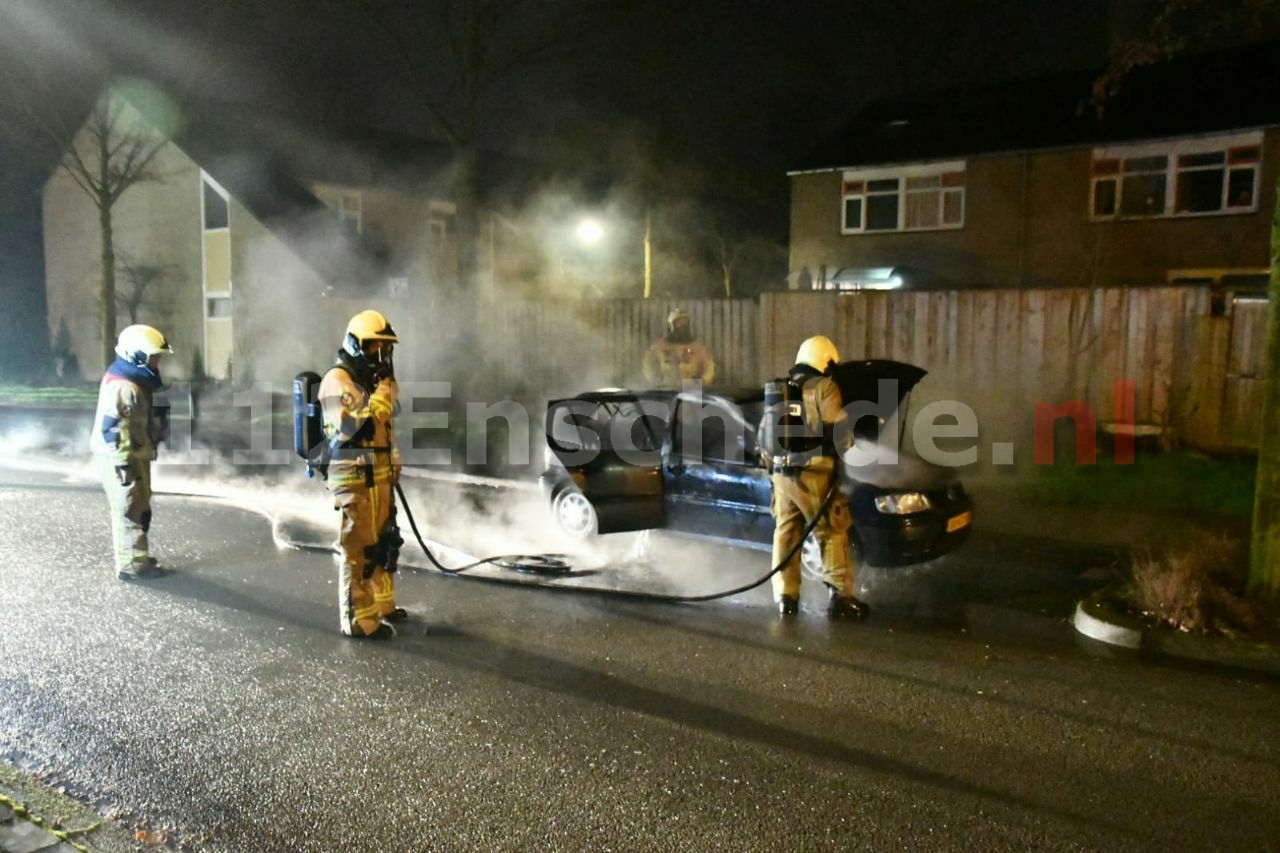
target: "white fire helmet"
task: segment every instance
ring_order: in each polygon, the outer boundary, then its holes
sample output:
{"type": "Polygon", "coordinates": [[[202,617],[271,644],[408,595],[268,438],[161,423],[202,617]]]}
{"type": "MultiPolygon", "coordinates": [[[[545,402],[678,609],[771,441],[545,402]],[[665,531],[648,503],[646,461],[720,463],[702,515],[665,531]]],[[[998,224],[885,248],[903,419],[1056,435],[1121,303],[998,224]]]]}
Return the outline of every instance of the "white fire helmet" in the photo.
{"type": "Polygon", "coordinates": [[[171,354],[173,350],[164,335],[154,327],[142,324],[135,324],[127,327],[119,333],[115,353],[128,362],[137,366],[145,365],[151,356],[157,354],[171,354]]]}

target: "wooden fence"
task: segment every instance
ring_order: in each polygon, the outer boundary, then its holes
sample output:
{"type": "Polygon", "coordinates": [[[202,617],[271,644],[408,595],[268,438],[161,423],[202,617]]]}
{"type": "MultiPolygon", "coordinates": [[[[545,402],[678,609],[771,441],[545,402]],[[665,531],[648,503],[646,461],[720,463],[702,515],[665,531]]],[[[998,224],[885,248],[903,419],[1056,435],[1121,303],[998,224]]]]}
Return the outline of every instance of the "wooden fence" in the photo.
{"type": "Polygon", "coordinates": [[[535,386],[554,396],[606,385],[643,385],[639,367],[646,347],[664,332],[666,312],[678,305],[689,312],[695,333],[710,345],[718,363],[717,382],[757,385],[792,365],[798,344],[813,333],[831,336],[846,359],[889,358],[918,364],[930,372],[914,396],[915,401],[958,400],[977,413],[983,439],[1013,440],[1030,436],[1034,403],[1087,402],[1103,425],[1115,419],[1115,380],[1133,381],[1135,423],[1188,445],[1214,451],[1257,448],[1264,377],[1266,302],[1230,300],[1221,316],[1211,316],[1210,289],[1184,286],[1090,289],[824,293],[766,293],[758,300],[704,300],[698,301],[610,300],[581,303],[509,302],[494,307],[494,327],[505,330],[497,343],[503,382],[514,388],[535,386]]]}

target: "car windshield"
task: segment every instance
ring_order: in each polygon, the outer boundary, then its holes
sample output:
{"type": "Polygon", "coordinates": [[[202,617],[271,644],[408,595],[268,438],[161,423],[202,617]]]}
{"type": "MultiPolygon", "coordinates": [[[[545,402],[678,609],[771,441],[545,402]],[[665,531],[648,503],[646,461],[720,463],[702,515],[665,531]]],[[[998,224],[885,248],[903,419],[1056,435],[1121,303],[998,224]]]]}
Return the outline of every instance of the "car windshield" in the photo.
{"type": "Polygon", "coordinates": [[[550,414],[550,438],[553,445],[565,450],[599,450],[608,448],[649,452],[661,449],[668,430],[669,405],[662,401],[620,398],[599,401],[579,400],[564,401],[554,406],[550,414]]]}

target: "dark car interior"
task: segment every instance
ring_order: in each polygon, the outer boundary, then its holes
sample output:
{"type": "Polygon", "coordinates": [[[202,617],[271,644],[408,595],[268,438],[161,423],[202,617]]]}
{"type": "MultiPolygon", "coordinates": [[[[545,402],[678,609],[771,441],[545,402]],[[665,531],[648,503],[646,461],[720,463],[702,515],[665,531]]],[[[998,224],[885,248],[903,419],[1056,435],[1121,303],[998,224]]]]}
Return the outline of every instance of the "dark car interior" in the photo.
{"type": "Polygon", "coordinates": [[[549,437],[552,447],[568,451],[633,450],[649,453],[661,451],[668,429],[667,417],[647,411],[643,400],[617,400],[599,403],[587,403],[583,401],[569,401],[553,410],[549,419],[551,427],[549,437]]]}

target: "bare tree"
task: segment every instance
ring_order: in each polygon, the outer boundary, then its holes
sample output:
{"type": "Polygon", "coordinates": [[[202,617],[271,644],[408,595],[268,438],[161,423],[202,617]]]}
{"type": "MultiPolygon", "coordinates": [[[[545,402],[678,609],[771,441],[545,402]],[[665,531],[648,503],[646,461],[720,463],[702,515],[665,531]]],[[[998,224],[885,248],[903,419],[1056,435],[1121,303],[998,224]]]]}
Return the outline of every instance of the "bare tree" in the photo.
{"type": "Polygon", "coordinates": [[[171,265],[157,265],[140,263],[125,253],[117,252],[119,278],[116,281],[124,286],[117,287],[116,294],[117,306],[128,315],[130,324],[138,324],[142,308],[146,307],[156,312],[163,310],[166,302],[162,291],[165,283],[172,278],[175,268],[171,265]]]}
{"type": "Polygon", "coordinates": [[[393,0],[356,0],[378,32],[385,38],[435,128],[453,151],[452,177],[458,240],[458,284],[464,293],[473,292],[478,268],[479,219],[478,133],[483,119],[484,98],[522,69],[568,56],[578,39],[584,35],[595,11],[609,4],[600,0],[443,0],[427,4],[407,4],[393,0]]]}
{"type": "Polygon", "coordinates": [[[1094,106],[1100,116],[1104,113],[1106,105],[1119,91],[1128,75],[1135,69],[1153,64],[1193,50],[1202,50],[1261,35],[1273,30],[1280,21],[1280,0],[1160,0],[1151,19],[1143,30],[1119,41],[1104,72],[1094,80],[1094,106]]]}
{"type": "Polygon", "coordinates": [[[59,166],[90,199],[97,211],[100,230],[101,279],[99,283],[100,327],[103,364],[112,360],[117,321],[117,301],[116,284],[117,254],[114,238],[113,210],[121,197],[130,187],[159,177],[152,168],[155,158],[167,141],[139,119],[123,98],[109,90],[97,101],[78,135],[69,136],[44,119],[33,108],[32,116],[65,151],[59,166]]]}

